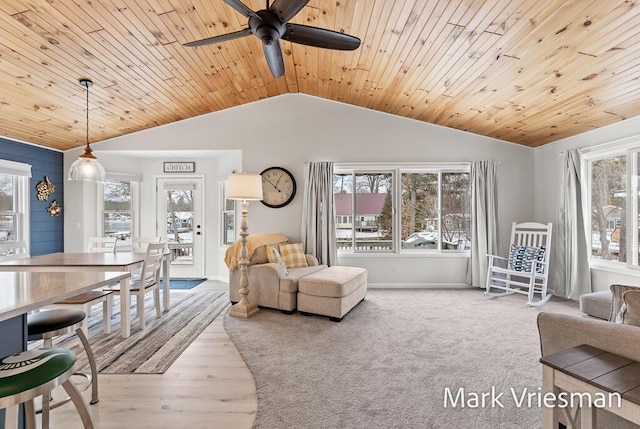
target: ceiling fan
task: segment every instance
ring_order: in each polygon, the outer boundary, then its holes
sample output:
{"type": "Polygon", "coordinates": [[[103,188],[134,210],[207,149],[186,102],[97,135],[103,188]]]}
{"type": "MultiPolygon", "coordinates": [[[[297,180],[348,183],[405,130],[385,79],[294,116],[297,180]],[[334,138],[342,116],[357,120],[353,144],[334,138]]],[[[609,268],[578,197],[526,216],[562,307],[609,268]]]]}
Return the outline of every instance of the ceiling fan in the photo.
{"type": "Polygon", "coordinates": [[[248,27],[242,30],[187,43],[183,46],[196,47],[222,42],[239,38],[252,34],[261,39],[267,63],[274,77],[281,77],[284,73],[284,63],[280,39],[295,43],[322,48],[338,50],[356,50],[360,45],[360,39],[356,37],[331,30],[298,24],[288,23],[310,0],[275,0],[269,7],[269,0],[266,0],[266,9],[254,11],[249,8],[239,0],[223,0],[230,6],[243,15],[249,18],[248,27]]]}

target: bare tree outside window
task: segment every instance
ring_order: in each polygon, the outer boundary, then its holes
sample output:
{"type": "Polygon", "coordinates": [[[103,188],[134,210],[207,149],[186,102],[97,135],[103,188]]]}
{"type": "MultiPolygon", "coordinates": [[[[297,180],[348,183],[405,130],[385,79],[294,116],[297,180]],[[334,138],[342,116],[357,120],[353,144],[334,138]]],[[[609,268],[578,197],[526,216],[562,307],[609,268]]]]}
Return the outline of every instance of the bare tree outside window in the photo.
{"type": "Polygon", "coordinates": [[[468,173],[442,173],[441,194],[442,217],[441,222],[442,227],[441,232],[442,248],[449,250],[466,250],[470,249],[470,213],[471,195],[470,178],[468,173]]]}
{"type": "Polygon", "coordinates": [[[591,162],[591,189],[592,231],[591,235],[592,257],[599,259],[623,262],[627,262],[626,245],[626,200],[627,196],[626,183],[626,154],[615,157],[597,160],[591,162]]]}
{"type": "Polygon", "coordinates": [[[401,230],[402,248],[438,249],[438,232],[439,228],[438,211],[438,173],[403,173],[401,177],[401,230]]]}

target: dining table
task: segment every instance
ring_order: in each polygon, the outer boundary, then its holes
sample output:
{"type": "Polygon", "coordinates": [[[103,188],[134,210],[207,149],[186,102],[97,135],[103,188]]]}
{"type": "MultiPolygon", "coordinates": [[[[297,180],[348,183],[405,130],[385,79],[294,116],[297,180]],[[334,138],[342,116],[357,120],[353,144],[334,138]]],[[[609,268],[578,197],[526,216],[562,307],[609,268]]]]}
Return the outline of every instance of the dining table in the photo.
{"type": "MultiPolygon", "coordinates": [[[[70,273],[85,272],[131,272],[142,266],[146,253],[119,252],[113,253],[73,253],[59,252],[4,261],[0,262],[0,272],[66,272],[70,273]]],[[[124,339],[130,336],[130,300],[131,296],[128,282],[121,283],[121,297],[120,301],[121,313],[121,335],[124,339]]],[[[170,307],[169,289],[170,285],[170,253],[165,253],[163,264],[163,311],[168,311],[170,307]]]]}
{"type": "MultiPolygon", "coordinates": [[[[27,313],[66,298],[98,288],[118,283],[123,287],[127,287],[131,272],[115,272],[80,271],[76,272],[35,272],[16,271],[12,272],[0,272],[0,356],[6,356],[27,350],[27,313]]],[[[4,428],[4,412],[0,411],[0,429],[4,428]]],[[[22,422],[25,416],[21,416],[22,422]]]]}

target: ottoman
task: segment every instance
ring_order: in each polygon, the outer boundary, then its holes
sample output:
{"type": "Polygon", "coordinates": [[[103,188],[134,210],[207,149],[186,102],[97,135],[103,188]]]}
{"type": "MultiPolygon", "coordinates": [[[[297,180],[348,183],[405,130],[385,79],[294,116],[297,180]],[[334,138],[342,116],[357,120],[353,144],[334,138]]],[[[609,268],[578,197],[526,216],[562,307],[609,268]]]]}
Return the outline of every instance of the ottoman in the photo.
{"type": "Polygon", "coordinates": [[[582,312],[594,317],[606,320],[609,320],[612,304],[612,294],[610,290],[606,290],[587,294],[580,296],[579,304],[582,312]]]}
{"type": "Polygon", "coordinates": [[[297,309],[303,314],[315,314],[328,316],[331,320],[339,322],[343,316],[364,299],[367,289],[367,273],[366,269],[356,267],[332,266],[301,278],[298,283],[297,309]]]}

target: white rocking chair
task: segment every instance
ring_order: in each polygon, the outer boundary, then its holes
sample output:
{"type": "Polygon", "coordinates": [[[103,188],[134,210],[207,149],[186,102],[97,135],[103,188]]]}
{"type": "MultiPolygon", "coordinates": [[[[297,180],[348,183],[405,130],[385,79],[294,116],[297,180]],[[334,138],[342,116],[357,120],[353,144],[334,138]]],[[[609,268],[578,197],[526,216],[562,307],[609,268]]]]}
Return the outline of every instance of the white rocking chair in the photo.
{"type": "Polygon", "coordinates": [[[528,295],[528,306],[540,306],[549,300],[551,295],[547,294],[547,287],[549,268],[549,259],[552,227],[551,223],[545,224],[529,222],[517,224],[513,222],[508,259],[493,255],[489,255],[485,295],[492,297],[499,297],[519,293],[528,295]],[[494,288],[504,292],[491,292],[494,288]]]}

